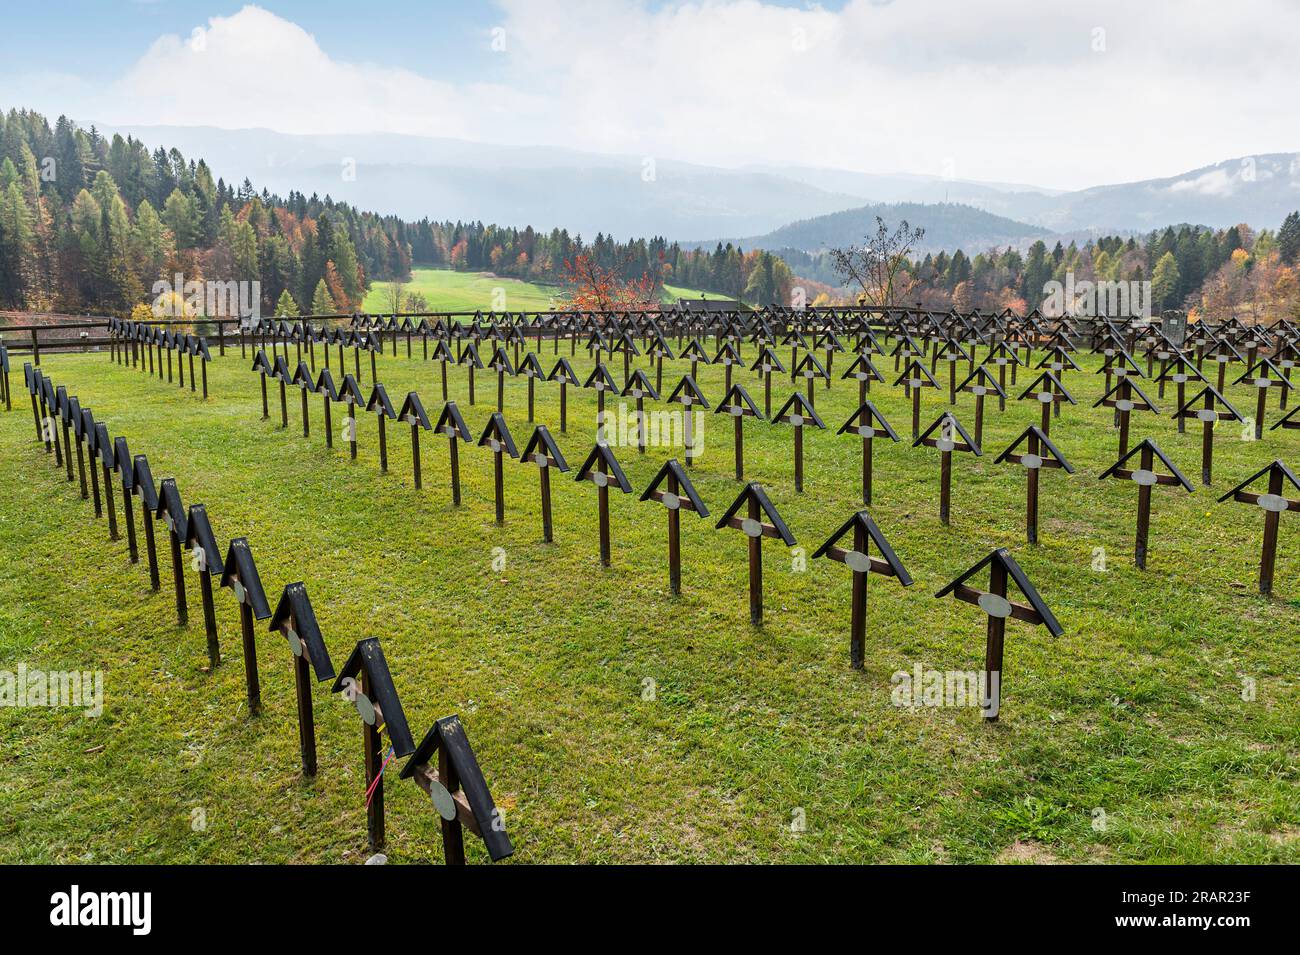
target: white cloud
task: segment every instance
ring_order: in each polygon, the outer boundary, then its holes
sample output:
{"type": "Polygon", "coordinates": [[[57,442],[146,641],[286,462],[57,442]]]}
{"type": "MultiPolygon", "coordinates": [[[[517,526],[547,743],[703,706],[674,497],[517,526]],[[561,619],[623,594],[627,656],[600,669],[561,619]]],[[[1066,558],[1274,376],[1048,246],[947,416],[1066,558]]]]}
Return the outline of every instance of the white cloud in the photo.
{"type": "Polygon", "coordinates": [[[497,22],[506,29],[507,51],[493,56],[490,84],[331,58],[303,28],[255,6],[208,21],[194,37],[162,36],[117,83],[97,93],[64,78],[54,85],[20,77],[0,87],[9,100],[119,125],[172,124],[273,128],[288,132],[399,132],[507,143],[532,143],[731,165],[784,162],[875,171],[904,171],[1070,187],[1167,175],[1239,155],[1300,148],[1295,112],[1278,106],[1300,82],[1300,62],[1289,49],[1300,30],[1300,5],[1286,0],[1237,0],[1228,14],[1218,0],[1182,0],[1176,4],[1099,0],[1071,9],[1034,0],[853,0],[841,10],[779,7],[754,0],[704,0],[652,8],[636,0],[498,0],[497,22]]]}
{"type": "Polygon", "coordinates": [[[1169,190],[1176,193],[1186,192],[1215,197],[1222,197],[1230,195],[1234,192],[1237,184],[1236,179],[1223,168],[1216,168],[1195,177],[1175,181],[1169,186],[1169,190]]]}

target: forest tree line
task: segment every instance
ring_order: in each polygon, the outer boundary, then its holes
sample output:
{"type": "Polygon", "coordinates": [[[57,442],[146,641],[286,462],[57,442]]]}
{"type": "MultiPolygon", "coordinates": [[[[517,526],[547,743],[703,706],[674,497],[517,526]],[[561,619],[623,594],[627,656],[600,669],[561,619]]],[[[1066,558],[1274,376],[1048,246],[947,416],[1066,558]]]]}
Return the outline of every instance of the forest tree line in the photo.
{"type": "MultiPolygon", "coordinates": [[[[571,281],[570,265],[580,257],[629,283],[643,283],[657,296],[667,284],[759,304],[850,301],[853,293],[839,285],[824,253],[747,251],[727,242],[708,248],[685,248],[662,237],[621,242],[601,233],[588,243],[564,229],[545,231],[472,222],[403,219],[364,211],[326,197],[261,193],[247,179],[236,185],[214,177],[205,161],[115,134],[110,138],[60,117],[53,127],[37,112],[13,110],[0,115],[0,308],[122,314],[152,302],[156,281],[259,281],[263,315],[356,311],[373,281],[407,281],[415,264],[563,285],[571,281]]],[[[1300,214],[1292,213],[1277,232],[1240,225],[1220,230],[1196,226],[1169,227],[1142,237],[1103,237],[1082,245],[1036,242],[1023,252],[1013,248],[933,254],[906,263],[901,301],[937,308],[1026,310],[1040,304],[1049,280],[1151,281],[1154,309],[1181,307],[1216,317],[1264,318],[1300,314],[1300,214]]]]}

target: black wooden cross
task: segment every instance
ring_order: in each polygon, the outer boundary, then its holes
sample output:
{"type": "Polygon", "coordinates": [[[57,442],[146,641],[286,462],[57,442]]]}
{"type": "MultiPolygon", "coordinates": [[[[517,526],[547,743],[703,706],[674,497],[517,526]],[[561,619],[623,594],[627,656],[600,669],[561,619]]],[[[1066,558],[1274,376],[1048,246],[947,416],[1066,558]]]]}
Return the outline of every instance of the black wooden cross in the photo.
{"type": "Polygon", "coordinates": [[[699,408],[702,413],[711,407],[693,377],[689,374],[682,377],[667,399],[667,403],[679,403],[683,409],[683,436],[684,456],[687,467],[692,467],[697,456],[693,416],[693,409],[699,408]]]}
{"type": "Polygon", "coordinates": [[[982,706],[984,719],[991,722],[999,718],[1003,672],[1005,624],[1009,616],[1032,624],[1045,626],[1054,637],[1059,637],[1064,631],[1037,591],[1006,548],[998,548],[938,592],[935,597],[943,597],[950,594],[957,599],[976,605],[987,615],[986,649],[982,706]],[[965,583],[986,566],[990,571],[990,583],[987,591],[981,591],[965,583]],[[1028,601],[1027,605],[1008,600],[1008,577],[1028,601]]]}
{"type": "Polygon", "coordinates": [[[458,506],[461,501],[461,491],[459,469],[458,441],[471,441],[472,436],[464,419],[454,401],[447,401],[444,406],[433,430],[449,438],[449,465],[452,487],[453,505],[458,506]]]}
{"type": "Polygon", "coordinates": [[[660,400],[660,395],[649,380],[642,369],[637,368],[629,377],[626,385],[620,395],[624,397],[632,397],[636,400],[637,440],[638,452],[642,454],[646,453],[647,443],[647,426],[644,408],[644,400],[647,395],[656,401],[660,400]]]}
{"type": "Polygon", "coordinates": [[[859,386],[859,404],[865,403],[870,390],[870,381],[884,382],[883,377],[870,358],[869,353],[864,351],[858,354],[857,358],[847,367],[841,379],[853,379],[857,381],[859,386]]]}
{"type": "Polygon", "coordinates": [[[505,830],[503,820],[495,805],[476,757],[457,716],[453,715],[436,721],[401,771],[400,778],[413,779],[429,797],[441,820],[445,862],[449,865],[465,863],[463,830],[467,829],[482,840],[490,858],[494,863],[513,854],[513,847],[505,830]],[[438,760],[436,768],[429,764],[436,754],[438,760]]]}
{"type": "Polygon", "coordinates": [[[1151,490],[1154,485],[1180,485],[1190,493],[1195,490],[1182,473],[1151,439],[1145,439],[1129,450],[1099,476],[1099,480],[1107,478],[1130,479],[1139,486],[1138,510],[1135,552],[1135,563],[1140,568],[1145,570],[1150,522],[1151,490]],[[1123,467],[1135,454],[1139,456],[1139,468],[1134,469],[1123,467]],[[1156,458],[1166,466],[1168,473],[1158,473],[1152,470],[1156,458]]]}
{"type": "Polygon", "coordinates": [[[407,396],[398,414],[400,419],[410,425],[413,465],[414,486],[418,490],[422,488],[422,469],[419,437],[421,430],[432,431],[433,426],[416,391],[410,391],[407,396]]]}
{"type": "Polygon", "coordinates": [[[1173,415],[1180,421],[1180,433],[1182,429],[1181,424],[1185,419],[1194,417],[1202,423],[1202,485],[1209,486],[1212,482],[1213,433],[1217,422],[1222,419],[1244,421],[1239,411],[1207,381],[1204,387],[1176,410],[1173,415]]]}
{"type": "Polygon", "coordinates": [[[675,459],[671,459],[662,466],[641,496],[640,501],[654,500],[664,505],[668,512],[668,552],[670,576],[670,588],[673,595],[679,596],[681,592],[680,575],[680,510],[694,511],[701,518],[708,517],[709,511],[679,463],[675,459]],[[666,483],[666,488],[659,487],[666,483]]]}
{"type": "Polygon", "coordinates": [[[160,484],[155,516],[163,519],[169,533],[177,622],[179,626],[185,626],[188,620],[186,591],[182,564],[181,545],[188,535],[187,516],[174,478],[164,478],[160,484]]]}
{"type": "Polygon", "coordinates": [[[621,467],[607,444],[598,441],[575,476],[576,481],[590,481],[598,488],[599,536],[600,558],[602,566],[609,567],[611,562],[610,520],[608,492],[610,480],[614,481],[621,493],[632,493],[632,487],[621,467]]]}
{"type": "Polygon", "coordinates": [[[913,447],[924,445],[940,450],[941,462],[940,485],[940,520],[943,525],[949,526],[951,493],[951,459],[953,451],[970,452],[977,456],[983,455],[978,442],[974,440],[950,411],[945,411],[913,443],[913,447]]]}
{"type": "Polygon", "coordinates": [[[750,619],[753,626],[762,626],[762,573],[761,540],[764,536],[782,539],[788,548],[795,546],[796,540],[758,482],[749,482],[715,526],[719,529],[726,527],[740,530],[748,537],[750,619]],[[743,505],[747,513],[742,518],[738,513],[743,505]]]}
{"type": "Polygon", "coordinates": [[[986,365],[978,365],[957,387],[958,391],[975,395],[975,421],[974,430],[976,443],[982,445],[985,404],[986,397],[992,394],[998,395],[1000,407],[1004,407],[1006,394],[998,380],[991,373],[986,365]]]}
{"type": "Polygon", "coordinates": [[[363,746],[365,767],[366,791],[369,795],[367,811],[367,829],[369,846],[372,852],[383,848],[385,840],[384,792],[383,774],[385,758],[381,735],[386,729],[394,756],[400,758],[411,754],[415,749],[404,713],[378,638],[373,637],[360,640],[340,671],[332,689],[334,693],[342,692],[357,710],[363,722],[363,746]]]}
{"type": "Polygon", "coordinates": [[[896,577],[902,586],[911,586],[913,580],[868,512],[863,510],[854,514],[813,554],[813,558],[826,557],[844,564],[853,571],[851,624],[850,635],[851,665],[855,670],[864,668],[867,588],[869,573],[876,573],[896,577]],[[851,550],[839,543],[851,530],[853,534],[851,550]],[[869,544],[875,545],[882,557],[870,556],[869,544]]]}
{"type": "Polygon", "coordinates": [[[335,679],[335,672],[304,583],[295,581],[285,587],[270,621],[269,632],[279,632],[286,638],[294,658],[295,685],[299,726],[300,753],[304,777],[314,777],[317,772],[316,743],[310,681],[312,668],[319,683],[335,679]]]}
{"type": "Polygon", "coordinates": [[[1257,390],[1257,404],[1254,425],[1254,434],[1256,441],[1262,438],[1267,399],[1270,388],[1275,387],[1285,391],[1294,387],[1284,373],[1269,358],[1258,358],[1233,384],[1240,383],[1248,379],[1257,390]]]}
{"type": "Polygon", "coordinates": [[[378,426],[379,450],[380,457],[381,473],[387,473],[388,467],[386,429],[386,420],[397,418],[396,412],[390,400],[382,383],[375,382],[366,405],[366,410],[376,415],[378,426]]]}
{"type": "Polygon", "coordinates": [[[333,449],[332,417],[332,403],[341,400],[338,391],[328,368],[326,367],[321,370],[315,384],[315,391],[322,396],[323,404],[325,438],[327,447],[333,449]]]}
{"type": "Polygon", "coordinates": [[[1028,543],[1037,545],[1038,541],[1039,472],[1043,468],[1059,468],[1070,474],[1074,473],[1074,469],[1044,430],[1036,426],[1030,426],[1018,437],[995,459],[995,464],[1007,461],[1023,466],[1027,472],[1026,533],[1028,543]],[[1024,451],[1017,450],[1022,444],[1026,445],[1024,451]]]}
{"type": "Polygon", "coordinates": [[[761,374],[764,382],[765,399],[764,414],[765,418],[771,418],[771,379],[773,371],[778,371],[783,373],[785,369],[776,354],[774,349],[769,345],[763,345],[755,361],[749,368],[761,374]]]}
{"type": "Polygon", "coordinates": [[[1128,450],[1130,416],[1133,411],[1149,411],[1158,415],[1159,411],[1154,402],[1138,385],[1133,374],[1118,374],[1118,380],[1092,407],[1104,406],[1114,408],[1117,416],[1119,429],[1119,455],[1125,455],[1128,450]]]}
{"type": "Polygon", "coordinates": [[[716,409],[714,413],[726,413],[733,418],[734,426],[735,480],[743,480],[743,433],[742,422],[744,417],[754,417],[760,420],[765,420],[753,400],[740,383],[736,383],[729,389],[716,409]]]}
{"type": "Polygon", "coordinates": [[[811,404],[801,393],[796,391],[779,410],[772,420],[772,424],[782,423],[792,426],[794,430],[794,479],[796,492],[803,493],[803,429],[806,424],[823,430],[827,427],[811,404]]]}
{"type": "Polygon", "coordinates": [[[486,447],[494,454],[494,479],[495,521],[498,526],[504,524],[504,492],[503,488],[504,474],[503,460],[506,453],[512,458],[519,458],[517,448],[502,413],[498,411],[493,413],[477,443],[481,447],[486,447]]]}
{"type": "Polygon", "coordinates": [[[256,651],[254,620],[264,620],[272,615],[247,539],[240,537],[232,540],[228,549],[220,582],[222,587],[231,589],[240,608],[242,640],[248,702],[251,715],[257,715],[261,710],[260,687],[256,651]]]}
{"type": "Polygon", "coordinates": [[[300,361],[292,379],[291,383],[299,386],[301,394],[301,408],[303,437],[308,438],[310,434],[309,421],[308,394],[316,392],[311,370],[305,361],[300,361]]]}
{"type": "Polygon", "coordinates": [[[520,458],[520,464],[534,463],[538,468],[540,484],[540,497],[543,525],[543,540],[550,544],[553,540],[550,474],[552,468],[560,473],[567,473],[570,469],[561,451],[546,426],[540,424],[534,430],[528,441],[520,458]]]}
{"type": "Polygon", "coordinates": [[[1259,576],[1259,589],[1261,594],[1269,595],[1272,591],[1278,536],[1280,514],[1286,511],[1300,511],[1300,499],[1286,497],[1283,492],[1287,483],[1300,492],[1300,479],[1280,460],[1274,460],[1220,497],[1220,503],[1229,499],[1258,506],[1265,512],[1265,520],[1259,576]],[[1261,493],[1246,490],[1266,474],[1268,478],[1267,492],[1261,493]]]}
{"type": "Polygon", "coordinates": [[[886,437],[895,442],[900,440],[896,432],[872,402],[866,400],[840,428],[836,434],[852,434],[862,438],[862,489],[863,503],[869,506],[872,502],[873,439],[877,437],[886,437]]]}
{"type": "Polygon", "coordinates": [[[912,403],[912,437],[917,439],[920,429],[920,407],[921,389],[926,388],[939,388],[938,382],[919,359],[913,358],[905,366],[901,375],[893,385],[904,384],[906,394],[910,395],[912,403]]]}
{"type": "Polygon", "coordinates": [[[199,574],[206,636],[210,667],[215,669],[221,660],[211,580],[213,574],[221,575],[224,569],[221,555],[203,503],[190,506],[187,516],[185,546],[191,553],[191,568],[199,574]]]}
{"type": "Polygon", "coordinates": [[[154,526],[154,517],[159,505],[158,495],[146,455],[140,454],[135,456],[132,467],[134,472],[133,493],[140,497],[151,589],[155,591],[160,590],[160,578],[154,526]]]}
{"type": "MultiPolygon", "coordinates": [[[[1052,417],[1059,417],[1060,404],[1066,400],[1073,405],[1078,403],[1055,373],[1045,369],[1042,374],[1036,379],[1019,395],[1018,400],[1033,399],[1039,402],[1042,410],[1040,428],[1043,434],[1050,434],[1050,425],[1052,417]]],[[[979,435],[977,430],[977,440],[979,435]]]]}

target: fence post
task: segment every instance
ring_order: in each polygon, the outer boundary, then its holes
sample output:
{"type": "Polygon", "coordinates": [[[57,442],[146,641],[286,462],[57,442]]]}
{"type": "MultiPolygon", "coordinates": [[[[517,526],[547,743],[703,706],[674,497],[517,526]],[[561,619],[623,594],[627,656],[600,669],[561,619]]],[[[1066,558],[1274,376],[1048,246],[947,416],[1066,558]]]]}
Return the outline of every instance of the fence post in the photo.
{"type": "Polygon", "coordinates": [[[225,356],[224,328],[224,321],[219,320],[217,324],[219,347],[219,356],[225,356]]]}
{"type": "Polygon", "coordinates": [[[33,361],[35,366],[40,366],[40,357],[38,331],[36,327],[31,328],[33,356],[33,361]]]}

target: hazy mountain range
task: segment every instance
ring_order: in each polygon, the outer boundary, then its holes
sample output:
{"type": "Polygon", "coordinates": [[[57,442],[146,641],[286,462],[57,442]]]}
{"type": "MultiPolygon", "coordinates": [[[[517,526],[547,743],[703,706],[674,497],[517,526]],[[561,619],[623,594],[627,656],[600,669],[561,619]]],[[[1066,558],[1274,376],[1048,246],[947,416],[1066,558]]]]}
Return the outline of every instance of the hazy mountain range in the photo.
{"type": "Polygon", "coordinates": [[[246,178],[282,196],[292,190],[317,194],[408,219],[472,220],[545,229],[561,226],[590,240],[599,231],[621,238],[658,235],[696,244],[731,236],[751,247],[817,249],[820,243],[860,240],[879,203],[927,229],[926,247],[974,249],[1056,235],[1141,231],[1184,222],[1222,227],[1244,221],[1256,227],[1276,228],[1288,212],[1300,207],[1300,153],[1279,153],[1226,161],[1167,178],[1065,191],[1023,184],[978,182],[908,174],[871,174],[800,166],[756,165],[734,170],[657,158],[598,154],[554,147],[500,146],[448,139],[388,134],[346,135],[291,135],[269,130],[163,126],[100,127],[101,131],[136,135],[151,149],[161,145],[207,161],[214,173],[236,183],[246,178]]]}

